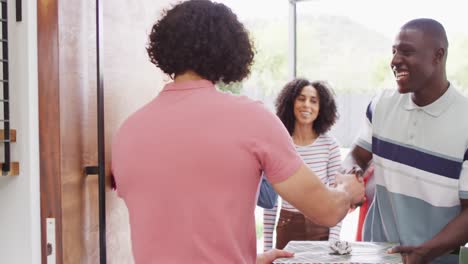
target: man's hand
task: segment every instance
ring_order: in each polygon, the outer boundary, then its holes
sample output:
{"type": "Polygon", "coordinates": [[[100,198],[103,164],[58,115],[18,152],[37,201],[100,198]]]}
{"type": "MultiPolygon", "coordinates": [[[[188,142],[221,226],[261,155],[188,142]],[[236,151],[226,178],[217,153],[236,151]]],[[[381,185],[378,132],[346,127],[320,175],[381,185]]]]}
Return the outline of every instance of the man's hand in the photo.
{"type": "Polygon", "coordinates": [[[293,257],[294,255],[294,253],[288,252],[283,250],[273,249],[271,250],[270,250],[261,254],[257,255],[257,259],[256,264],[271,264],[275,259],[280,258],[286,258],[293,257]]]}
{"type": "Polygon", "coordinates": [[[362,178],[363,177],[358,177],[354,174],[337,174],[336,179],[337,184],[337,188],[340,188],[347,193],[351,199],[351,203],[350,207],[353,208],[357,204],[364,202],[365,196],[365,189],[364,182],[362,178]]]}
{"type": "Polygon", "coordinates": [[[431,261],[427,259],[427,253],[428,255],[429,251],[421,247],[413,246],[396,246],[391,248],[391,249],[387,252],[391,254],[396,253],[401,253],[403,259],[403,263],[406,264],[425,264],[430,262],[431,261]]]}

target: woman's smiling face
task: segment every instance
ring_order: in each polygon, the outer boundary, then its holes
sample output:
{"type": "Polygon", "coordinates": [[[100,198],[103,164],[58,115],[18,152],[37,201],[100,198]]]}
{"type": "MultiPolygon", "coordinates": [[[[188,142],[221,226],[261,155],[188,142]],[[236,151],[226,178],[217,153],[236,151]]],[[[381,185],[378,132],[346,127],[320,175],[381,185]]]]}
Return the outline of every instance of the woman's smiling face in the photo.
{"type": "Polygon", "coordinates": [[[301,92],[296,98],[294,102],[294,114],[296,123],[303,125],[312,125],[316,119],[318,115],[320,107],[320,101],[317,90],[311,85],[308,85],[303,87],[301,92]]]}

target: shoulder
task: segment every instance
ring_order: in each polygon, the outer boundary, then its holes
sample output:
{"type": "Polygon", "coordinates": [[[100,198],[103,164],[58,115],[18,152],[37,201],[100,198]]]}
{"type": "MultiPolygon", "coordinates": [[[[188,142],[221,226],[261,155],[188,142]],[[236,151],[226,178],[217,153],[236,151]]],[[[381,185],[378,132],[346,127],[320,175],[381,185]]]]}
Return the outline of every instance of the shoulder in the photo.
{"type": "Polygon", "coordinates": [[[219,98],[225,102],[223,103],[227,103],[226,107],[230,107],[241,108],[252,111],[267,111],[271,112],[266,107],[262,101],[252,99],[245,95],[232,94],[234,93],[227,91],[222,91],[218,90],[217,93],[219,98]]]}
{"type": "Polygon", "coordinates": [[[323,133],[325,134],[321,134],[318,138],[320,140],[326,142],[330,144],[338,144],[338,140],[332,135],[328,133],[323,133]]]}
{"type": "Polygon", "coordinates": [[[452,93],[453,92],[455,100],[455,104],[459,107],[465,110],[468,110],[468,97],[463,94],[458,90],[454,88],[451,89],[453,89],[452,93]]]}
{"type": "Polygon", "coordinates": [[[279,120],[273,110],[268,108],[262,101],[252,99],[244,95],[237,95],[227,92],[221,92],[220,96],[224,98],[225,102],[223,108],[227,110],[232,110],[232,112],[241,117],[243,121],[252,122],[259,122],[259,124],[274,122],[276,123],[279,120]]]}
{"type": "Polygon", "coordinates": [[[130,128],[145,124],[148,120],[147,121],[148,116],[147,113],[149,109],[152,104],[157,101],[157,97],[154,99],[142,106],[134,112],[127,116],[121,124],[118,130],[118,133],[122,133],[120,132],[125,131],[129,128],[130,128]]]}
{"type": "Polygon", "coordinates": [[[449,107],[450,107],[450,110],[445,113],[446,114],[448,119],[454,121],[452,122],[457,122],[457,126],[460,132],[463,131],[467,132],[466,131],[468,128],[468,118],[465,118],[465,113],[468,113],[468,97],[466,96],[461,92],[460,91],[453,88],[452,91],[453,96],[453,100],[449,107]]]}
{"type": "Polygon", "coordinates": [[[384,89],[375,95],[372,100],[367,109],[367,114],[369,118],[375,115],[375,113],[381,112],[381,114],[386,113],[388,109],[393,109],[397,105],[403,104],[409,100],[410,94],[403,94],[399,93],[397,89],[384,89]]]}
{"type": "Polygon", "coordinates": [[[385,89],[376,94],[372,100],[372,104],[376,105],[379,104],[383,104],[396,101],[401,99],[404,95],[399,93],[396,89],[385,89]]]}
{"type": "Polygon", "coordinates": [[[323,145],[327,145],[331,151],[332,150],[339,149],[339,143],[337,139],[332,135],[328,133],[323,133],[325,134],[321,134],[318,138],[320,144],[323,145]]]}
{"type": "Polygon", "coordinates": [[[285,134],[290,141],[289,134],[280,119],[276,115],[273,110],[268,108],[264,103],[258,100],[254,100],[244,95],[236,95],[224,92],[219,92],[219,101],[216,103],[221,104],[218,108],[225,119],[235,123],[237,127],[236,133],[241,134],[245,134],[252,138],[256,138],[257,139],[262,138],[268,141],[268,139],[273,139],[277,140],[285,134]]]}

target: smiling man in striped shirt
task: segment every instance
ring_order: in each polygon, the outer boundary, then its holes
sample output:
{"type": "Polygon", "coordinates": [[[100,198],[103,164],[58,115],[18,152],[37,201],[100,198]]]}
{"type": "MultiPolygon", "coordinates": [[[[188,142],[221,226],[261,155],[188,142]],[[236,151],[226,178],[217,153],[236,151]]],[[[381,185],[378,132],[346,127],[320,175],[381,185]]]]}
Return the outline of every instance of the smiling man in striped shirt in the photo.
{"type": "Polygon", "coordinates": [[[391,66],[396,78],[398,90],[385,90],[373,99],[367,110],[367,126],[346,160],[344,166],[350,168],[357,164],[364,170],[372,159],[375,167],[376,193],[364,225],[363,237],[365,241],[385,241],[401,243],[390,252],[402,252],[405,263],[458,263],[457,256],[448,254],[468,242],[468,119],[464,116],[468,111],[468,99],[459,93],[447,79],[445,70],[447,55],[448,43],[444,27],[438,22],[431,19],[416,19],[404,24],[394,42],[391,66]]]}

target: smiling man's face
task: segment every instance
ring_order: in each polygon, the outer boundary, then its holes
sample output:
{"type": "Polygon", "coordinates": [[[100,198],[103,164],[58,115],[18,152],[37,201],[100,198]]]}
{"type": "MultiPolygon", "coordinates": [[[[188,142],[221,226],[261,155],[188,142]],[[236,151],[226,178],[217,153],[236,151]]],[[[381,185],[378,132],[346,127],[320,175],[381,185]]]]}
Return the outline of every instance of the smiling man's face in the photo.
{"type": "Polygon", "coordinates": [[[432,40],[429,38],[420,30],[412,28],[402,28],[398,35],[396,36],[394,44],[392,48],[393,57],[391,61],[392,70],[395,76],[398,87],[398,92],[403,93],[416,92],[425,87],[431,79],[436,69],[435,58],[435,54],[436,50],[432,40]]]}

